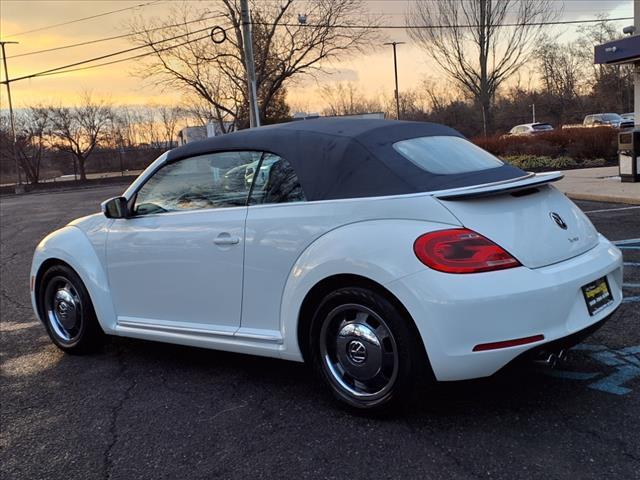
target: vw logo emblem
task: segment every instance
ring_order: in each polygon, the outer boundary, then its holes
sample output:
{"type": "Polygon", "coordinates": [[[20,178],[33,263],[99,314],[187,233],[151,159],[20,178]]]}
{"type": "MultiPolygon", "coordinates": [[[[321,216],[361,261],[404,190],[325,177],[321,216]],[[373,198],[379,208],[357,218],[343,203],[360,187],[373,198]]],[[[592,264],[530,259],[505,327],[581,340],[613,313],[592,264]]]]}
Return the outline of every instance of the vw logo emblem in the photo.
{"type": "Polygon", "coordinates": [[[560,228],[565,230],[568,228],[567,225],[559,214],[555,212],[550,212],[550,216],[560,228]]]}
{"type": "Polygon", "coordinates": [[[367,354],[366,348],[364,344],[358,340],[353,340],[348,344],[347,351],[348,357],[353,363],[358,364],[362,364],[366,360],[367,354]]]}

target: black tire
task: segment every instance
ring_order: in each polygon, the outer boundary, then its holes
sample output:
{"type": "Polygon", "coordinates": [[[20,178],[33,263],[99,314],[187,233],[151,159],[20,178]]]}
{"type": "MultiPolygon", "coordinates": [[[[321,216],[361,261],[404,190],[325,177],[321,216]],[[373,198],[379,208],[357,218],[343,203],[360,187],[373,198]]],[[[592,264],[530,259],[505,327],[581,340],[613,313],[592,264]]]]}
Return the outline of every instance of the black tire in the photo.
{"type": "Polygon", "coordinates": [[[42,277],[38,292],[38,301],[41,318],[53,343],[63,351],[73,354],[81,354],[93,352],[100,348],[104,341],[105,335],[99,324],[91,299],[82,281],[75,271],[66,265],[58,264],[47,269],[42,277]]]}
{"type": "Polygon", "coordinates": [[[409,399],[414,386],[424,381],[424,374],[428,369],[428,360],[411,320],[397,308],[383,295],[367,288],[350,287],[339,289],[327,295],[318,305],[312,320],[308,347],[314,368],[338,400],[360,410],[381,410],[409,399]]]}

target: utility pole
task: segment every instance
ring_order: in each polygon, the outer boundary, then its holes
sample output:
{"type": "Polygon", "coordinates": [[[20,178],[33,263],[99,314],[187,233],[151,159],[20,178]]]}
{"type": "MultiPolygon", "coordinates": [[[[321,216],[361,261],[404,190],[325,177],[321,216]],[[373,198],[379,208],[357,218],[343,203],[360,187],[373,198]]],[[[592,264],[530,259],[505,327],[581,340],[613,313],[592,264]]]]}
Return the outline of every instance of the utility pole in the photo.
{"type": "Polygon", "coordinates": [[[392,45],[393,49],[394,70],[395,78],[395,95],[396,103],[397,119],[400,120],[400,108],[399,97],[398,78],[397,59],[396,46],[406,43],[404,42],[393,42],[388,42],[383,45],[392,45]]]}
{"type": "Polygon", "coordinates": [[[250,16],[248,0],[241,0],[242,33],[245,59],[245,65],[247,76],[248,93],[250,120],[250,128],[260,127],[260,118],[257,100],[255,68],[253,50],[251,28],[250,16]]]}
{"type": "Polygon", "coordinates": [[[21,178],[21,173],[18,160],[14,116],[12,105],[11,93],[7,65],[7,60],[5,48],[5,44],[16,44],[19,42],[11,41],[0,41],[0,44],[2,52],[5,76],[5,82],[7,90],[10,118],[10,122],[12,138],[12,148],[16,173],[16,178],[15,193],[23,193],[24,189],[21,178]]]}
{"type": "MultiPolygon", "coordinates": [[[[637,62],[633,67],[634,75],[634,109],[635,113],[634,118],[635,126],[638,127],[640,126],[640,66],[637,62]]],[[[640,33],[640,0],[634,0],[634,20],[635,32],[640,33]]]]}
{"type": "Polygon", "coordinates": [[[534,103],[531,105],[532,109],[532,123],[536,123],[536,116],[535,107],[535,103],[534,103]]]}

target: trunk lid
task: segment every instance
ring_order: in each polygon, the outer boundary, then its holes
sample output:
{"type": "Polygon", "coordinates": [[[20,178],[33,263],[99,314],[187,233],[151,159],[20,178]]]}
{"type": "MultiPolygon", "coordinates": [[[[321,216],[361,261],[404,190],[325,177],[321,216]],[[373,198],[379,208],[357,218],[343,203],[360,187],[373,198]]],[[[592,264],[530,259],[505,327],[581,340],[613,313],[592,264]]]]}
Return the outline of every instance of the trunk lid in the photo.
{"type": "MultiPolygon", "coordinates": [[[[553,187],[543,182],[534,182],[534,176],[524,190],[522,185],[511,189],[507,183],[491,187],[482,187],[466,190],[467,194],[458,192],[453,196],[445,192],[435,194],[436,198],[466,227],[486,237],[502,247],[517,259],[523,265],[530,268],[537,268],[556,263],[579,255],[596,246],[598,239],[597,232],[585,214],[563,194],[553,187]]],[[[547,181],[554,181],[549,174],[547,181]]]]}

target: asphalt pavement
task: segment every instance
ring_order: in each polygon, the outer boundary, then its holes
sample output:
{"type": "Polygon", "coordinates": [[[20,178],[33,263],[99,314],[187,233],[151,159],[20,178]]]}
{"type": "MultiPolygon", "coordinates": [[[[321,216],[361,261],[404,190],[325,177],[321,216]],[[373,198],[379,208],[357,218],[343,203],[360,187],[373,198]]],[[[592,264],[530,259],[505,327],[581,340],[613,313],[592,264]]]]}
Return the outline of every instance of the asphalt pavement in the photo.
{"type": "Polygon", "coordinates": [[[122,186],[0,198],[0,256],[1,260],[0,311],[0,479],[104,479],[319,478],[352,479],[369,478],[640,479],[640,240],[640,208],[622,204],[577,202],[604,235],[620,243],[625,256],[625,302],[605,326],[571,352],[568,362],[555,371],[527,365],[515,366],[488,379],[436,385],[405,408],[384,416],[358,415],[338,406],[304,364],[113,337],[101,353],[85,356],[67,356],[53,346],[31,310],[28,293],[28,275],[33,250],[42,237],[76,217],[96,211],[101,200],[123,191],[122,186]]]}

